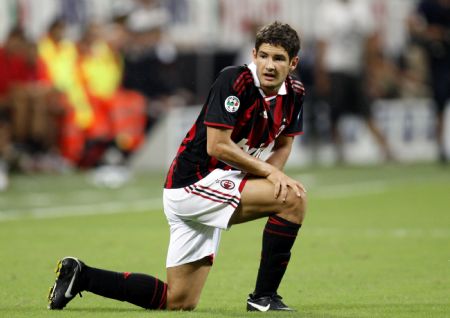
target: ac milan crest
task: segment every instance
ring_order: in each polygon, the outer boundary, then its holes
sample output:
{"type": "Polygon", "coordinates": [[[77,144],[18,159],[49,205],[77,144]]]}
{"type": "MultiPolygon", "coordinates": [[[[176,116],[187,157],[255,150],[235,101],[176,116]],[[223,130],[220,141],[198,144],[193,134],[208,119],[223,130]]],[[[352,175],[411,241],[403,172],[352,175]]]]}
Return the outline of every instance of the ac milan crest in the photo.
{"type": "Polygon", "coordinates": [[[220,184],[223,188],[227,190],[230,190],[234,189],[235,185],[233,181],[225,179],[226,180],[222,180],[221,179],[220,184]]]}

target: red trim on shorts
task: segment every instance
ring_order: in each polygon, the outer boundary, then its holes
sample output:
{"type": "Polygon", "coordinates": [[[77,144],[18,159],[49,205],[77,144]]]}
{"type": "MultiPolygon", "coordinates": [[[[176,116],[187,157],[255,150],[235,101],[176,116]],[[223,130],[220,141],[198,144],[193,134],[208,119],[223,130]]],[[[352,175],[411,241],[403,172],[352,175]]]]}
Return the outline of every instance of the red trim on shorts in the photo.
{"type": "Polygon", "coordinates": [[[209,263],[210,261],[210,265],[213,265],[215,256],[214,254],[211,254],[207,256],[208,258],[209,263]]]}
{"type": "Polygon", "coordinates": [[[204,189],[205,189],[212,192],[217,193],[221,195],[226,196],[232,198],[239,199],[239,197],[225,193],[219,191],[211,188],[209,187],[207,187],[200,185],[193,184],[194,187],[198,187],[204,189]]]}
{"type": "Polygon", "coordinates": [[[126,280],[131,274],[130,272],[124,272],[123,275],[126,280]]]}
{"type": "Polygon", "coordinates": [[[206,187],[199,185],[194,185],[196,184],[189,186],[184,188],[186,192],[201,196],[204,197],[200,194],[207,195],[212,201],[218,200],[222,200],[220,201],[215,201],[229,204],[233,203],[238,206],[240,200],[239,197],[217,191],[208,187],[206,187]]]}
{"type": "Polygon", "coordinates": [[[237,205],[233,202],[232,201],[220,200],[214,199],[210,197],[208,197],[200,193],[196,192],[193,192],[196,190],[192,190],[191,193],[199,196],[203,198],[208,199],[215,202],[221,203],[225,203],[230,205],[235,208],[237,208],[237,205]]]}
{"type": "Polygon", "coordinates": [[[248,181],[248,177],[246,175],[241,182],[238,189],[241,194],[243,189],[244,188],[247,181],[248,181]]]}

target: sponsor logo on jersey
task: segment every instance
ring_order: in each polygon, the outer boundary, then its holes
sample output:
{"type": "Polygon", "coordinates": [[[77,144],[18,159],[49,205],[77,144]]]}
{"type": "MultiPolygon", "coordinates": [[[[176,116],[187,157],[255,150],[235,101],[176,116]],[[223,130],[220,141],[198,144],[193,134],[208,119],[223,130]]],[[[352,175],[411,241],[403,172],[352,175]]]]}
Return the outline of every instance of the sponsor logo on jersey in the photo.
{"type": "Polygon", "coordinates": [[[225,179],[226,180],[222,180],[221,179],[220,184],[223,188],[227,190],[230,190],[234,189],[235,185],[233,181],[225,179]]]}
{"type": "Polygon", "coordinates": [[[237,111],[240,105],[240,101],[238,97],[234,96],[228,96],[225,101],[225,108],[228,112],[233,113],[237,111]]]}

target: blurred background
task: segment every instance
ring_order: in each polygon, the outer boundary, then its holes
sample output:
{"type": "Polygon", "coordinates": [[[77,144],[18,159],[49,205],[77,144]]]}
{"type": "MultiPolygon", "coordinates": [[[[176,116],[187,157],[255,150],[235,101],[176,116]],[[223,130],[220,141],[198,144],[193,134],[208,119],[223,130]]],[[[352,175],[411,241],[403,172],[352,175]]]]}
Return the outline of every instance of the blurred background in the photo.
{"type": "Polygon", "coordinates": [[[450,151],[450,116],[446,108],[450,93],[450,0],[197,0],[1,0],[0,5],[0,191],[7,191],[17,175],[58,174],[81,171],[89,172],[97,186],[120,187],[137,171],[164,171],[171,162],[181,140],[193,122],[218,72],[227,65],[249,64],[256,30],[262,25],[277,20],[288,23],[298,31],[301,37],[300,65],[296,75],[304,82],[307,92],[304,111],[305,135],[298,139],[288,164],[292,167],[312,165],[375,165],[387,163],[438,162],[446,165],[450,151]]]}
{"type": "MultiPolygon", "coordinates": [[[[45,293],[53,280],[53,261],[70,254],[101,268],[142,272],[165,278],[164,262],[169,233],[161,199],[165,173],[184,135],[193,123],[213,81],[224,66],[250,63],[255,34],[259,26],[277,20],[289,23],[301,36],[300,64],[295,73],[307,87],[304,105],[304,135],[296,137],[287,173],[307,186],[309,199],[308,217],[279,293],[304,317],[449,317],[450,168],[447,163],[450,152],[450,0],[26,0],[0,0],[0,270],[0,317],[47,317],[45,293]]],[[[221,239],[222,248],[195,317],[243,317],[245,293],[253,288],[258,265],[260,237],[265,219],[235,227],[221,239]]],[[[148,312],[135,311],[126,304],[100,299],[86,293],[81,301],[76,299],[66,316],[81,315],[89,317],[148,317],[148,312]]]]}

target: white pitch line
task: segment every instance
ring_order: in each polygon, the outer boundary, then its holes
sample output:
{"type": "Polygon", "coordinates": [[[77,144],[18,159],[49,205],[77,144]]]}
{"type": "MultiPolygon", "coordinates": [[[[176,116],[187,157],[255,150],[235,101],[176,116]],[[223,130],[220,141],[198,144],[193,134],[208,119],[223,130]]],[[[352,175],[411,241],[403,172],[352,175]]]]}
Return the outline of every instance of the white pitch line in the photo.
{"type": "Polygon", "coordinates": [[[149,199],[130,201],[103,202],[94,204],[85,204],[65,206],[59,206],[35,208],[26,209],[8,210],[0,214],[0,221],[5,221],[21,219],[28,217],[36,219],[43,219],[64,217],[79,216],[122,213],[127,212],[144,212],[151,209],[160,208],[162,209],[162,198],[154,198],[149,199]]]}
{"type": "MultiPolygon", "coordinates": [[[[162,208],[162,197],[157,198],[145,199],[139,199],[131,201],[112,201],[95,203],[44,207],[34,207],[8,210],[0,212],[0,222],[5,221],[16,220],[25,218],[42,219],[65,217],[121,213],[128,212],[144,212],[150,209],[162,208]]],[[[318,187],[316,191],[312,188],[311,193],[322,199],[329,199],[350,197],[384,192],[388,187],[388,183],[383,181],[351,183],[332,185],[326,185],[318,187]]],[[[34,200],[41,196],[41,201],[45,201],[42,194],[37,195],[33,194],[29,194],[34,200]]],[[[85,191],[79,191],[79,194],[92,195],[85,191]]]]}
{"type": "MultiPolygon", "coordinates": [[[[43,205],[50,202],[57,200],[60,196],[60,194],[46,191],[44,192],[37,192],[28,193],[22,197],[21,196],[21,201],[35,205],[43,205]]],[[[90,190],[80,190],[71,190],[70,195],[72,197],[76,197],[78,201],[85,201],[98,200],[103,197],[105,200],[111,196],[111,192],[106,189],[102,192],[98,192],[90,190]]],[[[138,199],[144,197],[148,194],[148,190],[143,190],[140,188],[135,187],[133,188],[126,188],[121,191],[121,196],[131,199],[135,198],[138,199]]],[[[0,196],[0,202],[4,201],[0,196]]]]}
{"type": "MultiPolygon", "coordinates": [[[[53,218],[84,215],[113,214],[127,212],[142,212],[151,209],[162,209],[162,197],[147,199],[138,199],[131,201],[112,201],[85,204],[69,205],[46,207],[32,207],[28,208],[12,209],[0,212],[0,221],[16,220],[29,217],[37,219],[46,218],[53,218]]],[[[380,194],[385,192],[391,187],[396,185],[383,180],[378,180],[363,182],[348,183],[329,185],[320,185],[315,184],[314,180],[311,180],[310,193],[317,198],[322,199],[333,199],[346,198],[364,195],[380,194]]],[[[79,194],[91,195],[82,190],[79,194]]],[[[29,194],[32,198],[37,199],[33,194],[29,194]]],[[[41,201],[45,201],[41,197],[41,201]]],[[[38,195],[43,197],[43,194],[38,195]]]]}

